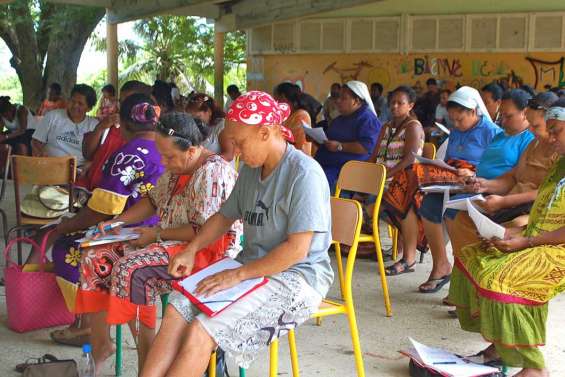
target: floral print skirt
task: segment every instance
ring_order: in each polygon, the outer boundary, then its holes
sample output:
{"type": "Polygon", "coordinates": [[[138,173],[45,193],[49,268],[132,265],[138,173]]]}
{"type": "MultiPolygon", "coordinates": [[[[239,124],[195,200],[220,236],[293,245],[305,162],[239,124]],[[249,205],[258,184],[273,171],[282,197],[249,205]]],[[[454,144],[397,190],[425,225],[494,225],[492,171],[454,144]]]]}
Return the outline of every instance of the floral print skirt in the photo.
{"type": "Polygon", "coordinates": [[[55,242],[52,250],[53,260],[55,267],[56,279],[64,298],[69,311],[73,312],[75,308],[76,295],[78,287],[78,283],[80,275],[79,268],[81,260],[81,252],[78,245],[75,241],[80,238],[84,237],[84,232],[78,232],[58,238],[55,242]]]}
{"type": "Polygon", "coordinates": [[[300,273],[286,271],[268,278],[269,282],[236,302],[214,317],[209,317],[200,311],[180,292],[174,291],[169,298],[169,302],[181,315],[189,323],[197,319],[222,350],[230,357],[234,358],[239,367],[248,368],[262,348],[268,347],[272,341],[284,335],[290,330],[304,323],[318,308],[323,298],[305,280],[300,273]]]}

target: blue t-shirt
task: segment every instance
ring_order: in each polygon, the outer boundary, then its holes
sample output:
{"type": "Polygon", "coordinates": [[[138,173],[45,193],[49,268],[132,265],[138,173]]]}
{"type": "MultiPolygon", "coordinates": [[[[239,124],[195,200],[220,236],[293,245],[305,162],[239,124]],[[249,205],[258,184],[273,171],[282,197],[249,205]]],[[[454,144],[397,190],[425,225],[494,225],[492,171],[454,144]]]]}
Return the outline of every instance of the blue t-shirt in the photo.
{"type": "Polygon", "coordinates": [[[463,132],[455,128],[452,128],[449,137],[445,160],[450,160],[450,159],[466,161],[475,166],[479,164],[482,156],[486,149],[497,134],[502,133],[502,129],[486,117],[483,116],[477,125],[469,130],[463,132]]]}
{"type": "Polygon", "coordinates": [[[518,134],[510,136],[503,132],[495,136],[491,143],[485,151],[477,168],[477,176],[488,179],[493,179],[502,175],[512,169],[518,162],[522,154],[534,137],[533,133],[528,130],[526,130],[518,134]]]}
{"type": "Polygon", "coordinates": [[[322,144],[314,157],[319,162],[327,176],[330,186],[334,184],[341,168],[345,163],[352,160],[365,161],[369,159],[376,145],[376,142],[381,130],[381,124],[375,114],[369,109],[367,105],[364,105],[352,114],[346,116],[341,115],[333,120],[326,133],[329,140],[339,141],[343,143],[356,142],[360,143],[368,153],[363,154],[359,154],[344,152],[331,152],[322,144]]]}

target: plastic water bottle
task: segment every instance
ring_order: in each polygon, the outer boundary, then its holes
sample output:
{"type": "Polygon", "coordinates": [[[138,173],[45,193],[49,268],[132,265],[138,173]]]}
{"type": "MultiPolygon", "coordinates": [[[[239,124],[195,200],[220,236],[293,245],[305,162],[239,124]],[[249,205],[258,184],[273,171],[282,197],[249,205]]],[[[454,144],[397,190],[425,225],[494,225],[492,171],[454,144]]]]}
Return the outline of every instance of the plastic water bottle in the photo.
{"type": "Polygon", "coordinates": [[[78,366],[78,373],[79,377],[95,377],[95,364],[91,353],[92,349],[90,343],[85,343],[82,348],[83,353],[78,366]]]}

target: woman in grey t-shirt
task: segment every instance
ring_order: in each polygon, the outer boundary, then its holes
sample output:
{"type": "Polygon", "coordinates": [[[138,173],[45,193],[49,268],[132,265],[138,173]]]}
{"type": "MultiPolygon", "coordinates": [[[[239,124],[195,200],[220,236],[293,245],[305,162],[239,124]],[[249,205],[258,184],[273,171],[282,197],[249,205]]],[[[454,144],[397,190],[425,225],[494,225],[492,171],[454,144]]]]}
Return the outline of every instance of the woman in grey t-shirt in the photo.
{"type": "Polygon", "coordinates": [[[318,307],[333,281],[333,273],[327,251],[331,242],[331,222],[329,186],[321,167],[312,159],[286,142],[292,140],[292,133],[281,125],[289,114],[289,106],[275,102],[267,93],[252,91],[235,99],[227,115],[226,132],[240,151],[244,165],[232,193],[219,212],[208,220],[186,250],[173,258],[169,266],[169,273],[178,278],[185,276],[193,264],[195,253],[224,234],[234,221],[243,218],[245,242],[243,250],[237,258],[243,267],[214,274],[199,284],[197,294],[208,295],[230,288],[244,280],[266,276],[269,282],[236,302],[214,317],[208,317],[191,304],[187,298],[178,292],[173,293],[159,332],[152,346],[141,376],[161,376],[166,375],[203,376],[211,353],[217,347],[221,348],[242,367],[247,368],[260,350],[291,329],[303,323],[318,307]]]}

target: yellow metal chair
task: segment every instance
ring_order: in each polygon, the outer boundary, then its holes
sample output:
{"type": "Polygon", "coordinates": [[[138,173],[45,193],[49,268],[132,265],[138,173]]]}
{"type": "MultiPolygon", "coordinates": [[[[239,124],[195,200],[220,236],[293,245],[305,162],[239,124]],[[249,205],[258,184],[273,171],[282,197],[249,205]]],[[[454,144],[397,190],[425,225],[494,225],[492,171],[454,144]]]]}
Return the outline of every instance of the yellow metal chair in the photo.
{"type": "MultiPolygon", "coordinates": [[[[382,164],[357,161],[348,161],[342,168],[339,175],[336,187],[335,196],[339,198],[341,191],[344,190],[372,195],[376,197],[372,217],[372,234],[360,234],[359,243],[373,243],[375,246],[384,299],[386,314],[388,317],[392,316],[392,309],[390,301],[381,245],[379,231],[379,217],[380,205],[384,189],[384,185],[386,178],[386,168],[382,164]]],[[[339,244],[336,248],[338,272],[342,288],[345,285],[343,281],[344,275],[339,244]]]]}
{"type": "MultiPolygon", "coordinates": [[[[397,228],[389,224],[388,231],[389,235],[392,240],[392,259],[396,261],[398,254],[398,236],[399,232],[397,228]]],[[[425,143],[423,149],[422,156],[429,159],[435,159],[436,155],[436,146],[432,143],[425,143]]],[[[420,263],[424,262],[423,261],[423,254],[421,254],[420,259],[420,263]]]]}
{"type": "MultiPolygon", "coordinates": [[[[349,324],[357,373],[357,377],[365,377],[364,365],[352,294],[352,280],[358,244],[361,239],[361,227],[363,220],[361,205],[357,201],[332,197],[331,201],[332,211],[332,239],[339,245],[343,244],[350,246],[343,278],[340,282],[341,288],[342,302],[324,299],[317,312],[313,314],[311,318],[319,318],[339,314],[347,315],[349,324]]],[[[295,329],[289,331],[288,337],[293,377],[299,377],[300,374],[295,336],[295,329]]],[[[278,376],[278,341],[274,341],[270,348],[270,377],[278,376]]],[[[336,251],[338,259],[341,257],[339,247],[336,251]]]]}

